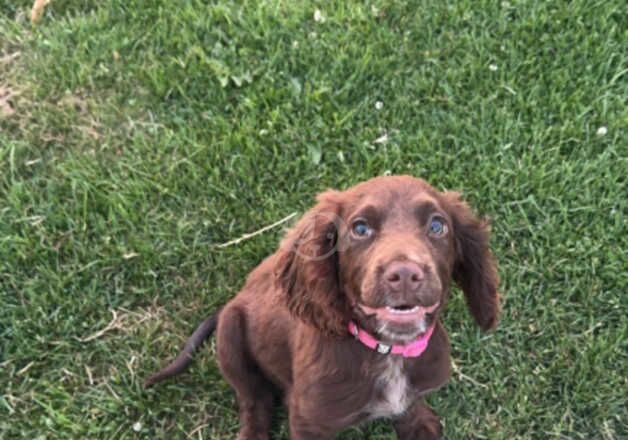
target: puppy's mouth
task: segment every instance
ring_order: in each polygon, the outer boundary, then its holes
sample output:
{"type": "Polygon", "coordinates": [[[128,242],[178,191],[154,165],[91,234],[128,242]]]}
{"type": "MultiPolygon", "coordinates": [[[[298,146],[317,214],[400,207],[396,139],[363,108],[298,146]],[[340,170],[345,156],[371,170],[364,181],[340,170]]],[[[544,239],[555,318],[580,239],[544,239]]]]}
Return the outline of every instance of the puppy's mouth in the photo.
{"type": "Polygon", "coordinates": [[[368,315],[375,315],[376,319],[379,321],[404,324],[407,323],[419,323],[425,320],[428,315],[434,313],[438,307],[440,303],[438,302],[433,305],[426,307],[418,305],[404,304],[392,306],[375,307],[371,307],[361,304],[359,306],[364,313],[368,315]]]}

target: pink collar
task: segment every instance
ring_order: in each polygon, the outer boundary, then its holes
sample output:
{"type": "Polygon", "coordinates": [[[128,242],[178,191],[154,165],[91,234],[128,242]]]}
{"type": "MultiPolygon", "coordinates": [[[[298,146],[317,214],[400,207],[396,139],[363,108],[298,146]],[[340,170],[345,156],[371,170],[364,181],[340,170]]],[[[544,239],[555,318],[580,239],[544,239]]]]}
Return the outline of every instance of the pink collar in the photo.
{"type": "Polygon", "coordinates": [[[417,337],[418,338],[406,345],[387,345],[380,342],[364,330],[360,329],[354,321],[350,321],[348,327],[350,333],[358,340],[368,347],[382,354],[401,354],[404,358],[415,357],[419,357],[426,349],[433,332],[435,325],[435,321],[429,326],[425,333],[417,337]]]}

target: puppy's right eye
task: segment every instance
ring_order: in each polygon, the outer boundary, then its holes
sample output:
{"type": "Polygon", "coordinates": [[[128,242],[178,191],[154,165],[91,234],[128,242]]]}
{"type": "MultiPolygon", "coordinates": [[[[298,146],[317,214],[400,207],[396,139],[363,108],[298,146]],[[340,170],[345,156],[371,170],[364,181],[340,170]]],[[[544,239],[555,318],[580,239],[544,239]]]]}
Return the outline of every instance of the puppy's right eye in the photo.
{"type": "Polygon", "coordinates": [[[359,238],[367,238],[371,236],[373,231],[367,223],[363,220],[358,220],[353,223],[352,229],[353,235],[359,238]]]}

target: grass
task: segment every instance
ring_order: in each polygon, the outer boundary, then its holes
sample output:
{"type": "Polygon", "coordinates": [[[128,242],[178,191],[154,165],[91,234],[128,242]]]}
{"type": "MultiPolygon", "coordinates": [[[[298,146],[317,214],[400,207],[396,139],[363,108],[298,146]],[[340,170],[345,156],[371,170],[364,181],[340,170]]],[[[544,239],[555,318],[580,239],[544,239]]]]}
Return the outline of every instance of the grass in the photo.
{"type": "MultiPolygon", "coordinates": [[[[36,28],[28,23],[30,1],[0,1],[0,438],[234,438],[238,428],[235,396],[217,371],[212,346],[200,353],[190,373],[149,391],[142,390],[142,379],[174,355],[200,320],[235,294],[249,271],[278,245],[281,227],[222,250],[214,246],[311,206],[314,194],[328,187],[344,188],[375,175],[404,172],[425,178],[439,188],[461,189],[477,210],[493,219],[493,245],[503,280],[504,314],[498,331],[482,335],[473,324],[458,294],[445,315],[457,371],[448,385],[428,399],[444,420],[447,439],[619,439],[628,436],[627,327],[628,237],[626,226],[628,155],[628,9],[623,1],[397,1],[393,0],[317,2],[241,1],[53,1],[36,28]],[[325,21],[313,20],[315,9],[322,11],[325,21]]],[[[377,422],[345,432],[342,439],[394,439],[389,423],[377,422]]],[[[274,438],[288,438],[284,412],[277,417],[274,438]]]]}

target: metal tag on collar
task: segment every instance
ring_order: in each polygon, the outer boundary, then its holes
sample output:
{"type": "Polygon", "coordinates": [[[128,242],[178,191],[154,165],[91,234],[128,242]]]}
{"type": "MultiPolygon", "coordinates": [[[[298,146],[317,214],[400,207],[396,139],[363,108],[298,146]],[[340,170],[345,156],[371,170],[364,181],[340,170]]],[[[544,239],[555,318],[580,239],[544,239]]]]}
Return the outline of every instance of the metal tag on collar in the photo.
{"type": "Polygon", "coordinates": [[[391,346],[379,343],[378,343],[375,348],[377,352],[382,354],[386,354],[390,353],[391,349],[391,346]]]}

